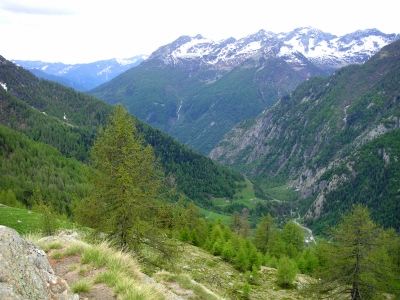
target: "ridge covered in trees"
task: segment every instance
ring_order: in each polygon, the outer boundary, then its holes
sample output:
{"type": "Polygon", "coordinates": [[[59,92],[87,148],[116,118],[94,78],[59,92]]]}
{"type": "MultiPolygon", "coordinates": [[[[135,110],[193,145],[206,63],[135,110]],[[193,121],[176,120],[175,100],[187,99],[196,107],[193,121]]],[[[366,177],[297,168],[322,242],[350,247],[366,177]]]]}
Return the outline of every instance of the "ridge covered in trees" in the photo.
{"type": "MultiPolygon", "coordinates": [[[[0,80],[7,88],[0,88],[0,124],[22,133],[32,140],[45,143],[57,149],[65,156],[85,163],[89,162],[89,150],[92,146],[99,127],[105,124],[106,119],[112,110],[112,106],[85,94],[70,89],[53,82],[38,79],[31,73],[1,57],[0,80]]],[[[244,181],[244,176],[219,165],[202,155],[181,144],[169,136],[139,120],[136,120],[137,127],[143,134],[144,141],[153,147],[156,155],[166,173],[171,175],[179,189],[199,205],[205,207],[212,207],[211,197],[230,197],[237,191],[237,182],[244,181]]],[[[23,196],[19,196],[18,200],[24,202],[23,196]]]]}

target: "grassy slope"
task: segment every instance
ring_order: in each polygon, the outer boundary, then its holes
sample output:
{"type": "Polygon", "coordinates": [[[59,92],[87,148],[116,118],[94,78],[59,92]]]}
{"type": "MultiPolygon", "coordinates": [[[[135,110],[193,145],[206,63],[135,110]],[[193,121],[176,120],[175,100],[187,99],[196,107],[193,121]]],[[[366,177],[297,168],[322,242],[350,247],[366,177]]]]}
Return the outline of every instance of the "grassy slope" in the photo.
{"type": "MultiPolygon", "coordinates": [[[[63,260],[68,256],[80,256],[72,260],[64,266],[68,273],[74,275],[74,282],[69,283],[78,292],[86,288],[92,289],[88,293],[94,293],[98,284],[105,283],[111,291],[118,294],[126,299],[135,299],[136,296],[141,295],[142,299],[168,299],[163,297],[153,284],[144,284],[144,278],[138,278],[141,267],[135,258],[112,249],[103,244],[98,245],[90,244],[84,247],[73,244],[66,245],[52,239],[48,239],[39,243],[35,236],[33,241],[47,251],[52,262],[63,260]],[[120,283],[111,280],[110,276],[127,276],[125,272],[134,273],[131,279],[124,278],[120,283]],[[127,265],[137,265],[134,271],[128,271],[123,268],[127,265]],[[132,292],[129,287],[129,280],[135,283],[136,287],[132,292]],[[89,274],[96,274],[90,278],[89,274]]],[[[164,270],[149,274],[155,279],[176,294],[186,298],[190,294],[192,299],[236,299],[241,298],[243,285],[247,282],[245,276],[219,257],[213,256],[201,249],[187,244],[182,244],[177,254],[173,266],[165,266],[164,270]]],[[[297,289],[282,289],[277,285],[275,277],[276,269],[263,267],[259,273],[259,278],[255,284],[251,285],[250,299],[303,299],[297,289]]],[[[40,230],[40,216],[34,212],[4,206],[0,206],[0,224],[16,229],[21,235],[40,230]]],[[[64,221],[59,221],[60,227],[64,229],[74,229],[75,225],[64,221]]],[[[308,276],[298,275],[296,281],[300,284],[309,280],[308,276]]],[[[61,239],[64,243],[67,239],[61,239]]]]}
{"type": "MultiPolygon", "coordinates": [[[[10,207],[0,204],[0,225],[1,225],[15,229],[19,234],[26,234],[40,231],[42,227],[42,223],[40,214],[30,210],[16,208],[10,207]]],[[[59,228],[70,229],[76,229],[80,227],[66,220],[60,219],[56,219],[56,223],[59,228]]]]}

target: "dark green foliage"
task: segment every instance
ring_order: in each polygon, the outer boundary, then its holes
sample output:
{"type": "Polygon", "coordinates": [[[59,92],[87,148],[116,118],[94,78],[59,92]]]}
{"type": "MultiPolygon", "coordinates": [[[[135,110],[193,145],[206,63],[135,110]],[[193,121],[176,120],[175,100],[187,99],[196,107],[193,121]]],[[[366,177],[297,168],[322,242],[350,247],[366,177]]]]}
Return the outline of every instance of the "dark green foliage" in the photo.
{"type": "Polygon", "coordinates": [[[286,223],[282,230],[282,238],[285,244],[286,251],[285,253],[291,258],[295,258],[298,254],[302,252],[304,248],[304,236],[303,231],[300,226],[291,221],[286,223]]]}
{"type": "Polygon", "coordinates": [[[87,183],[85,176],[86,167],[81,163],[72,158],[67,158],[55,149],[45,144],[34,142],[22,134],[0,125],[0,190],[10,190],[15,195],[18,201],[29,208],[38,200],[42,199],[53,206],[57,212],[69,215],[71,210],[70,206],[73,200],[78,199],[86,195],[87,183]]]}
{"type": "Polygon", "coordinates": [[[291,286],[297,274],[297,268],[296,264],[293,260],[286,256],[282,256],[279,260],[277,267],[277,283],[281,286],[287,288],[291,286]]]}
{"type": "MultiPolygon", "coordinates": [[[[0,87],[0,123],[23,133],[33,140],[48,144],[59,150],[65,157],[73,157],[86,163],[89,159],[89,150],[92,146],[100,125],[104,125],[107,117],[112,110],[112,106],[85,94],[64,87],[56,83],[37,79],[34,75],[1,57],[0,81],[7,84],[7,91],[0,87]]],[[[244,180],[243,176],[224,167],[219,166],[211,160],[188,148],[162,132],[151,127],[142,121],[136,120],[138,129],[143,135],[144,141],[152,146],[166,173],[171,173],[178,185],[178,189],[204,207],[212,207],[210,197],[232,197],[236,190],[236,183],[244,180]]]]}
{"type": "Polygon", "coordinates": [[[200,206],[208,208],[212,207],[211,197],[225,197],[232,198],[237,189],[237,182],[244,182],[244,176],[237,172],[221,166],[217,164],[210,159],[179,143],[169,136],[149,126],[142,122],[138,122],[138,130],[143,133],[145,139],[154,149],[156,155],[160,158],[163,168],[167,174],[171,173],[175,178],[179,190],[192,199],[200,206]]]}
{"type": "MultiPolygon", "coordinates": [[[[127,106],[132,114],[154,126],[172,135],[182,142],[205,154],[209,153],[228,130],[238,122],[255,116],[277,101],[280,93],[288,92],[306,78],[292,69],[282,58],[273,58],[259,61],[249,60],[242,65],[231,70],[227,71],[221,69],[217,71],[206,65],[193,65],[189,62],[181,61],[177,64],[166,64],[155,57],[144,61],[140,66],[133,68],[107,83],[92,90],[91,94],[112,104],[120,102],[127,106]]],[[[309,70],[314,74],[322,74],[314,67],[309,70]]]]}
{"type": "MultiPolygon", "coordinates": [[[[339,176],[346,175],[349,179],[347,183],[326,194],[326,201],[324,204],[324,211],[327,211],[321,217],[325,225],[336,225],[337,220],[336,216],[338,212],[344,212],[350,209],[353,204],[360,203],[371,208],[371,216],[375,222],[387,228],[400,228],[400,217],[398,212],[400,211],[400,196],[399,192],[400,182],[400,165],[397,160],[400,156],[400,128],[389,132],[367,143],[358,150],[354,155],[350,156],[346,162],[331,171],[325,180],[331,179],[334,175],[339,176]],[[353,171],[350,171],[346,164],[352,167],[353,171]],[[350,174],[355,171],[356,177],[350,174]]],[[[314,225],[315,229],[320,233],[320,228],[314,225]]]]}
{"type": "Polygon", "coordinates": [[[400,111],[400,40],[387,46],[362,65],[352,65],[339,69],[327,78],[312,78],[298,85],[290,95],[283,96],[279,102],[254,120],[238,124],[218,146],[218,153],[222,153],[218,161],[252,176],[267,195],[269,183],[274,180],[283,183],[295,181],[299,187],[305,188],[314,180],[321,179],[302,194],[308,198],[301,200],[301,214],[305,214],[319,193],[324,193],[326,201],[323,205],[321,218],[317,221],[318,209],[312,217],[309,224],[321,234],[326,227],[334,224],[336,213],[345,212],[353,203],[364,203],[371,207],[372,218],[387,227],[399,228],[400,221],[398,194],[399,185],[396,181],[399,176],[395,159],[398,155],[398,134],[394,133],[384,140],[378,141],[383,132],[398,130],[400,111]],[[338,182],[338,188],[328,190],[329,184],[335,177],[342,176],[338,182]],[[368,150],[362,146],[367,146],[372,139],[378,140],[368,150]],[[239,142],[244,136],[248,137],[246,147],[239,142]],[[328,170],[326,174],[319,178],[322,170],[328,170]],[[389,162],[384,160],[390,156],[389,162]]]}
{"type": "Polygon", "coordinates": [[[108,234],[112,242],[121,249],[139,252],[143,243],[150,243],[152,248],[161,249],[167,257],[171,255],[168,247],[164,247],[163,236],[157,225],[157,204],[155,200],[159,192],[162,174],[156,162],[155,156],[151,147],[142,145],[143,140],[136,128],[133,118],[125,111],[121,105],[117,105],[114,112],[110,117],[105,129],[100,128],[98,137],[93,147],[92,153],[93,170],[89,177],[91,187],[89,197],[83,200],[76,212],[79,216],[82,212],[93,213],[93,218],[97,217],[99,221],[94,224],[87,224],[87,220],[80,218],[84,225],[93,226],[101,232],[108,234]],[[95,203],[98,208],[93,211],[89,204],[95,203]]]}
{"type": "Polygon", "coordinates": [[[377,228],[374,222],[370,218],[368,209],[360,205],[356,205],[348,215],[344,216],[338,226],[333,229],[332,234],[332,243],[323,245],[326,258],[322,264],[317,276],[323,280],[317,284],[310,288],[330,299],[342,299],[347,296],[351,299],[385,299],[384,293],[399,293],[396,290],[400,278],[397,267],[394,266],[388,254],[387,249],[381,239],[382,231],[377,228]]]}

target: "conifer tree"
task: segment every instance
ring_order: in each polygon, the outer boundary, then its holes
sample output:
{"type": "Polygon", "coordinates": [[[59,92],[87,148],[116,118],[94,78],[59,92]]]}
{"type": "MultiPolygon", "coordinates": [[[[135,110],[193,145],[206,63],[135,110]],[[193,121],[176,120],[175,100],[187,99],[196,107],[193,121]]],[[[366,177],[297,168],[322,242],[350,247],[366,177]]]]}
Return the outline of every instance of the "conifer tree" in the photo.
{"type": "Polygon", "coordinates": [[[296,276],[297,272],[297,268],[296,264],[293,260],[288,257],[284,255],[279,260],[277,268],[277,283],[283,287],[289,287],[291,286],[296,276]]]}
{"type": "Polygon", "coordinates": [[[289,257],[293,258],[303,251],[304,247],[304,236],[301,227],[291,221],[286,223],[282,230],[282,237],[286,245],[286,253],[287,253],[289,257]]]}
{"type": "Polygon", "coordinates": [[[268,215],[263,217],[261,221],[257,226],[257,229],[255,235],[254,242],[256,246],[261,252],[265,253],[271,251],[272,246],[274,241],[274,238],[276,234],[276,226],[274,222],[274,218],[268,213],[268,215]]]}
{"type": "Polygon", "coordinates": [[[122,106],[118,103],[109,119],[105,129],[100,128],[98,137],[95,141],[91,154],[93,165],[93,171],[89,178],[93,188],[90,197],[78,207],[78,213],[95,221],[93,226],[103,232],[107,233],[114,244],[125,250],[133,249],[139,251],[141,243],[150,243],[158,250],[166,254],[166,250],[161,242],[163,235],[159,233],[156,226],[155,215],[157,205],[155,199],[161,184],[160,171],[152,147],[143,145],[142,136],[138,133],[133,119],[122,106]],[[84,207],[95,208],[93,212],[88,212],[84,207]]]}
{"type": "Polygon", "coordinates": [[[320,283],[313,287],[313,291],[318,291],[322,297],[333,299],[341,299],[344,297],[354,300],[363,299],[376,299],[385,298],[384,293],[387,292],[391,293],[396,292],[392,283],[399,280],[399,275],[393,274],[393,268],[386,250],[379,240],[380,231],[370,217],[368,209],[360,205],[356,205],[352,210],[350,214],[345,216],[339,224],[333,231],[332,235],[333,241],[325,248],[328,253],[328,259],[324,264],[324,268],[319,272],[318,276],[322,279],[320,283]]]}

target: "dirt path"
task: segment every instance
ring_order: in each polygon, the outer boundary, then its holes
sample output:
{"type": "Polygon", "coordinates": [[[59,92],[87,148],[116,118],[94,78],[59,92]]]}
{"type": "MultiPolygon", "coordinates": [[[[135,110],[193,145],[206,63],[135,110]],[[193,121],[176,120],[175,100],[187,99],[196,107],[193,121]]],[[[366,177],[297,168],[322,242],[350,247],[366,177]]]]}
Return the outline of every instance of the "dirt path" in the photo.
{"type": "MultiPolygon", "coordinates": [[[[99,273],[106,270],[103,268],[95,268],[80,264],[81,257],[80,255],[66,256],[62,258],[58,259],[52,258],[52,254],[55,250],[48,251],[48,259],[56,275],[66,280],[69,286],[70,286],[75,282],[85,278],[89,280],[93,278],[99,273]]],[[[93,287],[90,292],[84,293],[79,293],[79,299],[85,299],[89,300],[93,299],[100,300],[113,300],[118,298],[113,292],[113,288],[108,286],[103,283],[95,283],[93,287]]],[[[61,249],[56,250],[58,251],[61,249]]]]}
{"type": "Polygon", "coordinates": [[[316,241],[313,235],[312,230],[298,223],[296,219],[293,220],[293,221],[296,225],[300,226],[303,230],[307,231],[309,235],[308,239],[316,244],[316,241]]]}

